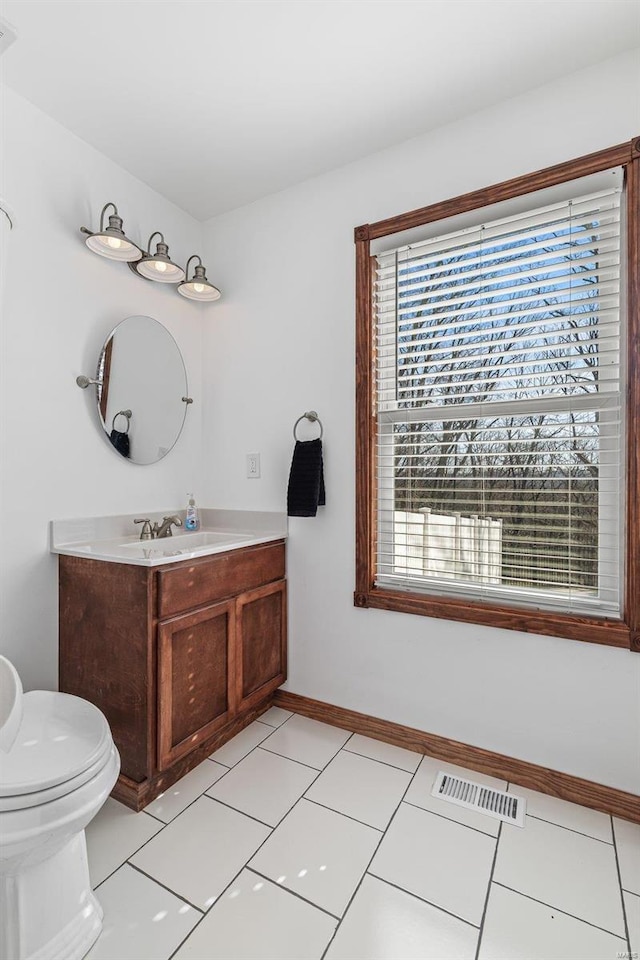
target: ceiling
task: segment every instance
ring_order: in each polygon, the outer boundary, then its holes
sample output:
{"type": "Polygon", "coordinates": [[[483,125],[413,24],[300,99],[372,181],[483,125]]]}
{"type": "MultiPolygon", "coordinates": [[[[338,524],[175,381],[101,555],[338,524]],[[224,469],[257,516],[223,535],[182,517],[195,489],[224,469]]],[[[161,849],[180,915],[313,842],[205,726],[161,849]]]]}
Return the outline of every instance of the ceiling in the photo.
{"type": "Polygon", "coordinates": [[[640,44],[640,3],[630,0],[351,0],[2,0],[0,15],[14,26],[19,37],[1,58],[5,83],[201,221],[424,132],[640,44]]]}

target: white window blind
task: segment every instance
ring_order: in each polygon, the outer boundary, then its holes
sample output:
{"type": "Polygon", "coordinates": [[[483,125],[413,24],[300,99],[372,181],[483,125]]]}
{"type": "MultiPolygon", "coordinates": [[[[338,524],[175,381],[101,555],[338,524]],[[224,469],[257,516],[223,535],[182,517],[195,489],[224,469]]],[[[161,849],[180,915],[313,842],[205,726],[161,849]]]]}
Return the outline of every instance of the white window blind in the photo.
{"type": "Polygon", "coordinates": [[[620,317],[620,189],[616,187],[555,203],[377,255],[374,286],[377,419],[377,585],[601,616],[620,616],[623,491],[621,322],[620,317]]]}

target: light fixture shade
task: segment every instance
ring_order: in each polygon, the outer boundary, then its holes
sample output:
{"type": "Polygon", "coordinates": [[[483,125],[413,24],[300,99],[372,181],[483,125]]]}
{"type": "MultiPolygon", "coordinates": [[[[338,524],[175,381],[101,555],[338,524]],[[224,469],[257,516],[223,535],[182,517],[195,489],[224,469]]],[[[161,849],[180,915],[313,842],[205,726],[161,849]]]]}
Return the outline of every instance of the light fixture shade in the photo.
{"type": "Polygon", "coordinates": [[[131,262],[139,260],[142,256],[142,251],[134,244],[125,238],[123,239],[105,231],[103,234],[94,234],[88,237],[85,242],[89,249],[98,254],[107,258],[115,260],[131,262]]]}
{"type": "Polygon", "coordinates": [[[139,247],[127,238],[123,230],[123,222],[118,213],[117,208],[114,203],[109,203],[102,209],[100,220],[100,230],[94,233],[83,227],[81,230],[88,235],[85,242],[88,248],[93,252],[106,258],[119,261],[132,262],[140,260],[143,254],[139,247]],[[109,216],[109,226],[104,229],[104,214],[109,207],[113,207],[114,213],[109,216]]]}
{"type": "Polygon", "coordinates": [[[185,278],[185,271],[170,259],[168,246],[164,241],[163,235],[158,232],[150,236],[148,251],[136,265],[134,270],[147,279],[164,283],[178,283],[185,278]],[[157,243],[155,255],[150,253],[151,241],[156,234],[162,239],[157,243]]]}
{"type": "MultiPolygon", "coordinates": [[[[195,267],[194,276],[191,280],[187,279],[178,286],[178,293],[189,299],[204,302],[212,302],[221,298],[221,292],[206,279],[205,270],[201,263],[195,267]]],[[[194,257],[191,257],[187,264],[187,278],[189,263],[194,257]]]]}

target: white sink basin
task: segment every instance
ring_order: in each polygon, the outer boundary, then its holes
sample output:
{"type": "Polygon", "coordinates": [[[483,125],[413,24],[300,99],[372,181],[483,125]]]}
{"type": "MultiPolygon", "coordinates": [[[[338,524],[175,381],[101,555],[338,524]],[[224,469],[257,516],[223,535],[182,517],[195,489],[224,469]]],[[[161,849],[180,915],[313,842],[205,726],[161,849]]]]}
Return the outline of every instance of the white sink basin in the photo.
{"type": "Polygon", "coordinates": [[[138,540],[121,544],[122,549],[136,550],[142,547],[146,549],[156,549],[159,553],[167,551],[183,551],[189,553],[195,550],[213,546],[219,546],[226,543],[237,543],[252,539],[252,536],[231,532],[203,531],[182,534],[155,540],[138,540]]]}

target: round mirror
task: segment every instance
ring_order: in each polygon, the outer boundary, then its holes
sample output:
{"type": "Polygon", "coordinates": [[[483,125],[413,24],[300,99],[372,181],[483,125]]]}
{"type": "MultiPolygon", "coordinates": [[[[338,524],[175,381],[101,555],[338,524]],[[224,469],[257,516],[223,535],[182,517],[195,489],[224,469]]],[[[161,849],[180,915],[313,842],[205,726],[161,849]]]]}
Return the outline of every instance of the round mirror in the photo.
{"type": "Polygon", "coordinates": [[[153,318],[133,315],[119,323],[107,338],[99,358],[97,377],[99,384],[96,392],[99,417],[108,441],[119,455],[137,464],[151,464],[163,458],[175,444],[183,427],[187,406],[187,382],[185,366],[178,345],[165,327],[153,318]]]}

